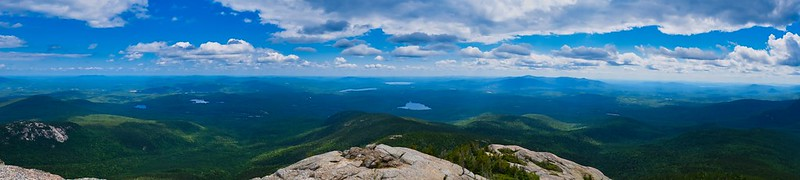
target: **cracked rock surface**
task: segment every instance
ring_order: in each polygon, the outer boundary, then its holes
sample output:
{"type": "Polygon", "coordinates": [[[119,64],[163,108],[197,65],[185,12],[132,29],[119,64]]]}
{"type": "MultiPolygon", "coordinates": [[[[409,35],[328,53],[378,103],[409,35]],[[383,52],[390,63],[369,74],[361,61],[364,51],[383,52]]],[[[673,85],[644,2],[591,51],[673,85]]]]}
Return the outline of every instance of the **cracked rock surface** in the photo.
{"type": "Polygon", "coordinates": [[[485,179],[456,164],[408,148],[398,147],[393,147],[381,144],[382,145],[369,145],[364,148],[356,147],[343,151],[334,151],[314,156],[307,158],[287,167],[277,170],[274,174],[260,178],[253,179],[275,180],[290,179],[455,179],[485,179]]]}

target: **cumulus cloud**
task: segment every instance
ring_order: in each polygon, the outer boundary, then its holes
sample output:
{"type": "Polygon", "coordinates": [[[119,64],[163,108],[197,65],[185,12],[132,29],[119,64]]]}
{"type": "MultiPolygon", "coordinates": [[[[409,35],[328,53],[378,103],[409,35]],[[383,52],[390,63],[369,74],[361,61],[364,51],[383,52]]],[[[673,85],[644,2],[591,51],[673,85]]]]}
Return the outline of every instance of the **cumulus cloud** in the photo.
{"type": "Polygon", "coordinates": [[[249,43],[243,40],[235,39],[230,39],[224,44],[216,42],[206,42],[197,47],[188,42],[178,42],[168,46],[165,42],[140,43],[128,47],[125,51],[125,57],[134,60],[142,57],[144,53],[152,53],[159,57],[157,64],[167,64],[180,63],[186,61],[201,63],[221,63],[231,65],[253,65],[269,63],[277,63],[296,62],[301,59],[294,54],[285,55],[271,49],[254,47],[249,43]]]}
{"type": "Polygon", "coordinates": [[[344,55],[364,56],[373,55],[377,55],[382,53],[382,51],[364,44],[359,44],[345,49],[340,53],[344,55]]]}
{"type": "Polygon", "coordinates": [[[433,34],[450,34],[471,42],[493,43],[523,35],[535,35],[590,33],[605,33],[645,26],[657,26],[662,32],[670,34],[694,34],[715,31],[731,31],[756,26],[782,28],[800,19],[797,13],[800,9],[800,1],[774,0],[757,0],[732,3],[728,1],[712,1],[699,4],[692,0],[642,0],[620,1],[596,0],[533,0],[529,1],[507,0],[492,1],[490,4],[480,0],[435,0],[422,2],[416,1],[378,1],[358,0],[336,1],[314,1],[308,0],[284,1],[214,0],[236,11],[258,13],[262,23],[274,24],[286,31],[274,34],[275,38],[314,40],[321,42],[336,39],[361,35],[373,28],[380,28],[386,33],[392,35],[404,35],[416,33],[433,34]]]}
{"type": "Polygon", "coordinates": [[[644,59],[638,55],[637,54],[628,52],[629,53],[622,53],[618,55],[615,59],[608,60],[607,62],[611,65],[618,65],[616,66],[625,65],[639,65],[643,63],[644,59]]]}
{"type": "Polygon", "coordinates": [[[39,53],[17,52],[0,52],[0,60],[30,60],[51,59],[56,58],[60,59],[67,58],[81,58],[90,56],[90,54],[70,54],[48,53],[39,53]]]}
{"type": "Polygon", "coordinates": [[[469,47],[464,48],[459,51],[459,54],[466,57],[479,58],[483,57],[487,57],[487,55],[482,51],[479,48],[471,46],[467,46],[469,47]]]}
{"type": "Polygon", "coordinates": [[[48,16],[52,16],[64,19],[71,19],[85,21],[90,26],[96,28],[102,28],[121,27],[125,25],[126,21],[120,15],[127,12],[132,14],[139,18],[148,18],[147,9],[148,4],[147,0],[108,0],[104,1],[82,0],[60,0],[56,1],[28,0],[7,0],[5,1],[0,1],[0,10],[14,12],[29,12],[40,13],[48,16]]]}
{"type": "Polygon", "coordinates": [[[364,68],[371,69],[396,69],[396,67],[395,66],[380,64],[366,64],[365,63],[364,68]]]}
{"type": "Polygon", "coordinates": [[[348,62],[345,58],[341,57],[337,57],[334,59],[334,63],[335,67],[340,68],[355,68],[359,66],[356,64],[348,63],[348,62]]]}
{"type": "Polygon", "coordinates": [[[413,45],[411,46],[406,46],[398,47],[392,51],[392,55],[397,57],[401,57],[418,58],[432,56],[445,54],[444,52],[440,51],[422,49],[420,46],[413,45]]]}
{"type": "Polygon", "coordinates": [[[763,50],[758,50],[744,46],[735,46],[733,51],[728,54],[729,59],[740,62],[753,62],[772,65],[800,66],[800,36],[789,32],[788,32],[780,38],[776,38],[774,35],[770,35],[767,44],[767,49],[763,50]]]}
{"type": "Polygon", "coordinates": [[[341,40],[337,40],[332,46],[336,48],[348,48],[361,44],[365,44],[366,42],[366,41],[355,39],[351,40],[345,39],[339,39],[341,40]]]}
{"type": "Polygon", "coordinates": [[[314,48],[310,47],[297,47],[293,49],[295,50],[294,51],[304,52],[308,52],[313,53],[318,51],[314,48]]]}
{"type": "Polygon", "coordinates": [[[16,36],[8,35],[0,35],[0,48],[12,48],[23,47],[25,43],[26,42],[16,36]]]}
{"type": "Polygon", "coordinates": [[[382,56],[379,55],[375,57],[374,60],[380,61],[384,61],[386,59],[382,56]]]}
{"type": "Polygon", "coordinates": [[[783,65],[792,66],[800,66],[800,37],[796,34],[790,33],[786,33],[783,37],[778,39],[773,35],[769,35],[768,45],[769,53],[776,63],[783,65]]]}

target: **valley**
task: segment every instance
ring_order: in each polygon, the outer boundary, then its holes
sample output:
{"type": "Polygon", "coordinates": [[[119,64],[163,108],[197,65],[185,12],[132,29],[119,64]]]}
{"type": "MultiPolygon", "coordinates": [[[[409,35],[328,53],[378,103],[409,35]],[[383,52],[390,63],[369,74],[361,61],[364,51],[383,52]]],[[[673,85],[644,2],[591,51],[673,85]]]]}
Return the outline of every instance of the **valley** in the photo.
{"type": "Polygon", "coordinates": [[[656,88],[658,84],[633,88],[628,84],[573,78],[553,78],[528,76],[503,78],[386,78],[236,77],[193,76],[187,77],[141,77],[79,76],[43,78],[20,77],[9,78],[0,85],[0,158],[7,164],[42,170],[68,178],[91,177],[114,179],[155,178],[178,179],[247,179],[265,176],[305,158],[327,152],[374,144],[405,147],[473,169],[482,167],[466,164],[457,154],[470,148],[499,144],[517,145],[533,151],[549,152],[578,163],[596,168],[612,179],[797,179],[800,168],[800,125],[797,86],[758,86],[772,90],[758,91],[746,85],[706,86],[682,84],[680,88],[656,88]],[[737,88],[746,89],[749,93],[740,93],[737,88]]]}

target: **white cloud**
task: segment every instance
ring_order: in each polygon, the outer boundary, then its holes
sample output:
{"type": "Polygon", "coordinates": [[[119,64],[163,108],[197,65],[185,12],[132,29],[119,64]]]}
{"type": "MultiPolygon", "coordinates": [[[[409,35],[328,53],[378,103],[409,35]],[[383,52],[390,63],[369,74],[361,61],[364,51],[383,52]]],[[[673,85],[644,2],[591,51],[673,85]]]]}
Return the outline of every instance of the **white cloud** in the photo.
{"type": "Polygon", "coordinates": [[[90,0],[59,0],[55,1],[35,0],[8,0],[4,1],[0,1],[0,10],[5,11],[30,12],[41,13],[49,16],[53,16],[65,19],[72,19],[84,21],[90,26],[96,28],[102,28],[121,27],[127,23],[120,15],[126,12],[132,13],[138,18],[145,18],[149,17],[146,13],[148,4],[147,0],[106,0],[102,1],[90,0]]]}
{"type": "Polygon", "coordinates": [[[634,53],[623,53],[618,55],[616,59],[611,60],[606,62],[612,65],[640,65],[645,60],[642,58],[634,53]]]}
{"type": "Polygon", "coordinates": [[[800,66],[800,36],[789,32],[788,32],[780,38],[776,38],[774,35],[770,35],[767,44],[768,45],[767,50],[758,50],[744,46],[735,46],[733,51],[728,54],[728,58],[735,61],[744,62],[754,62],[771,65],[800,66]]]}
{"type": "Polygon", "coordinates": [[[348,62],[345,58],[341,57],[337,57],[334,59],[334,63],[335,67],[340,68],[354,68],[358,67],[358,65],[350,63],[348,63],[348,62]]]}
{"type": "Polygon", "coordinates": [[[459,54],[463,56],[477,58],[486,57],[490,56],[480,50],[479,48],[471,46],[467,46],[469,47],[464,48],[459,51],[459,54]]]}
{"type": "MultiPolygon", "coordinates": [[[[142,52],[151,53],[158,52],[166,48],[167,47],[167,43],[162,41],[156,41],[158,42],[142,43],[138,43],[135,45],[130,46],[125,50],[129,53],[133,52],[137,52],[141,53],[142,52]]],[[[178,43],[182,43],[184,42],[180,42],[178,43]]]]}
{"type": "MultiPolygon", "coordinates": [[[[295,55],[289,54],[291,55],[284,55],[278,52],[274,51],[267,51],[269,52],[264,52],[264,55],[262,55],[256,58],[257,62],[273,62],[280,63],[284,62],[291,61],[299,60],[299,57],[295,55]]],[[[245,62],[248,63],[250,62],[245,62]]]]}
{"type": "Polygon", "coordinates": [[[368,64],[364,65],[364,68],[371,69],[396,69],[396,67],[395,66],[380,64],[368,64]]]}
{"type": "Polygon", "coordinates": [[[145,55],[141,52],[129,52],[123,56],[125,58],[129,60],[130,61],[136,60],[141,58],[145,55]]]}
{"type": "Polygon", "coordinates": [[[38,60],[42,59],[65,58],[81,58],[91,56],[88,54],[69,54],[47,53],[39,53],[17,52],[0,52],[0,60],[38,60]]]}
{"type": "Polygon", "coordinates": [[[26,42],[16,36],[8,35],[0,35],[0,48],[12,48],[23,47],[25,43],[26,42]]]}
{"type": "Polygon", "coordinates": [[[535,54],[531,54],[527,56],[515,58],[510,59],[510,62],[513,62],[513,65],[526,68],[533,69],[551,69],[570,70],[581,69],[587,67],[593,67],[605,65],[604,61],[589,60],[583,59],[569,58],[554,56],[535,54]]]}
{"type": "Polygon", "coordinates": [[[97,43],[94,43],[90,44],[87,48],[87,49],[92,50],[92,49],[96,49],[98,45],[97,43]]]}
{"type": "Polygon", "coordinates": [[[247,23],[251,23],[252,21],[252,19],[246,18],[245,19],[244,17],[243,22],[247,23]]]}
{"type": "Polygon", "coordinates": [[[599,0],[500,0],[489,3],[481,0],[386,1],[370,1],[364,0],[342,1],[312,1],[308,0],[286,1],[214,0],[236,11],[258,12],[261,23],[274,24],[286,30],[275,34],[275,38],[290,40],[321,42],[336,39],[361,35],[373,28],[380,28],[386,33],[392,35],[406,35],[415,33],[434,34],[449,34],[473,42],[493,43],[523,35],[539,35],[585,33],[605,33],[652,25],[669,34],[694,34],[715,31],[732,31],[748,27],[759,26],[782,28],[798,20],[797,13],[800,9],[800,1],[780,0],[757,0],[732,3],[728,1],[715,1],[699,4],[691,0],[643,0],[621,1],[599,0]],[[305,29],[327,26],[326,31],[314,31],[310,34],[305,29]]]}
{"type": "Polygon", "coordinates": [[[723,58],[712,51],[703,50],[699,48],[693,47],[676,47],[673,49],[669,49],[665,47],[654,48],[652,47],[637,46],[636,48],[641,52],[650,55],[658,55],[676,58],[683,59],[708,60],[713,60],[723,58]]]}
{"type": "Polygon", "coordinates": [[[177,17],[173,17],[169,20],[173,21],[177,21],[180,19],[177,17]]]}
{"type": "Polygon", "coordinates": [[[492,50],[492,54],[497,57],[506,58],[511,57],[515,55],[529,55],[531,54],[531,50],[530,45],[524,44],[503,44],[493,49],[492,50]]]}
{"type": "Polygon", "coordinates": [[[0,27],[5,28],[19,28],[23,26],[21,23],[13,23],[0,21],[0,27]]]}
{"type": "Polygon", "coordinates": [[[479,58],[498,58],[505,59],[520,56],[526,56],[531,54],[531,49],[530,45],[526,44],[505,44],[505,43],[487,52],[481,51],[478,47],[469,46],[460,50],[459,54],[466,57],[479,58]]]}
{"type": "Polygon", "coordinates": [[[297,47],[292,50],[302,52],[308,52],[312,53],[317,52],[317,49],[310,47],[297,47]]]}
{"type": "Polygon", "coordinates": [[[769,49],[769,53],[775,60],[778,64],[792,66],[800,66],[800,37],[799,35],[788,32],[781,38],[776,39],[775,35],[770,35],[768,42],[769,49]]]}
{"type": "Polygon", "coordinates": [[[360,44],[344,49],[341,53],[341,54],[346,55],[365,56],[372,55],[377,55],[382,53],[382,51],[364,44],[360,44]]]}
{"type": "Polygon", "coordinates": [[[269,63],[286,63],[290,62],[303,63],[298,56],[292,54],[285,55],[271,49],[254,47],[249,43],[243,40],[235,39],[230,39],[224,44],[213,42],[206,42],[197,47],[188,42],[178,42],[169,46],[164,42],[139,43],[128,47],[125,51],[125,57],[131,60],[140,59],[144,53],[153,53],[159,57],[157,64],[175,64],[187,61],[198,63],[221,63],[229,65],[255,65],[269,63]]]}
{"type": "Polygon", "coordinates": [[[457,62],[456,60],[448,59],[446,60],[440,60],[435,62],[435,65],[438,66],[452,66],[458,63],[457,62]]]}
{"type": "Polygon", "coordinates": [[[398,47],[392,51],[392,56],[403,57],[418,58],[445,54],[445,52],[432,50],[428,50],[420,48],[420,46],[413,45],[411,46],[406,46],[398,47]]]}
{"type": "Polygon", "coordinates": [[[379,55],[375,57],[374,60],[380,61],[384,61],[386,59],[382,56],[379,55]]]}

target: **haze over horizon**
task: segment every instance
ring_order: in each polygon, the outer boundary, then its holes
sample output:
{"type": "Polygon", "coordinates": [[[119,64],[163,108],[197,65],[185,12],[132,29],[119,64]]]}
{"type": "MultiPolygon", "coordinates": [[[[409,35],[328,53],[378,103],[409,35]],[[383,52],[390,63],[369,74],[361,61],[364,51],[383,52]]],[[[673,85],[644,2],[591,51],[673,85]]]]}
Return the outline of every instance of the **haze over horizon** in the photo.
{"type": "Polygon", "coordinates": [[[529,1],[455,1],[447,0],[425,1],[260,1],[238,0],[172,1],[125,0],[95,2],[82,0],[41,1],[10,0],[0,2],[0,76],[56,75],[219,75],[242,76],[405,76],[421,77],[456,76],[563,76],[595,79],[770,84],[800,84],[800,0],[761,0],[744,2],[710,1],[699,4],[693,1],[606,1],[602,0],[568,1],[533,0],[529,1]]]}

